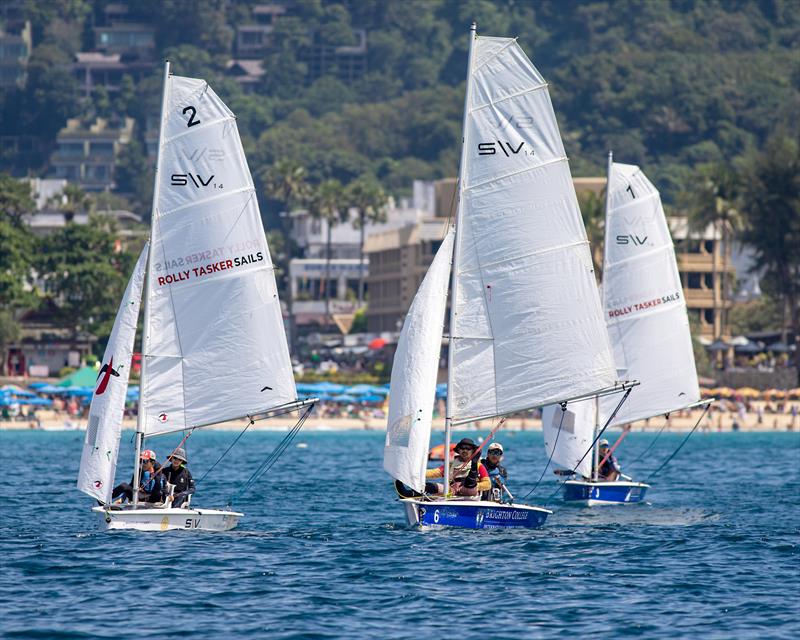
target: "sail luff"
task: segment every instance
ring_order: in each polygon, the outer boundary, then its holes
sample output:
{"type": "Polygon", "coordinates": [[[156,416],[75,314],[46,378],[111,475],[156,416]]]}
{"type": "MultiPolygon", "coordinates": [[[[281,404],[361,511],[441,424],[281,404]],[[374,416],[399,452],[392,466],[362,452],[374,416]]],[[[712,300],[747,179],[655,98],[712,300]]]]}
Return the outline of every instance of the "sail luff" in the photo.
{"type": "MultiPolygon", "coordinates": [[[[609,232],[609,214],[611,198],[612,173],[613,169],[613,151],[609,150],[607,158],[607,179],[605,195],[604,210],[604,231],[603,254],[603,274],[608,261],[608,249],[610,241],[609,232]]],[[[606,310],[606,296],[605,287],[600,287],[602,308],[606,310]]]]}
{"type": "MultiPolygon", "coordinates": [[[[146,396],[144,392],[147,373],[147,355],[149,351],[149,342],[151,317],[150,292],[151,288],[152,260],[152,251],[148,251],[143,295],[144,299],[143,328],[142,333],[140,359],[140,390],[137,411],[137,422],[134,451],[134,470],[133,477],[135,482],[139,475],[140,463],[140,456],[142,448],[144,428],[144,421],[146,414],[146,396]]],[[[149,245],[153,248],[153,231],[157,218],[157,209],[164,136],[164,120],[168,98],[170,67],[170,60],[165,60],[163,75],[162,96],[156,159],[154,172],[153,195],[151,210],[149,245]]],[[[138,503],[138,490],[133,491],[133,500],[134,508],[138,503]]]]}
{"type": "Polygon", "coordinates": [[[467,71],[462,126],[462,145],[457,182],[457,202],[453,256],[451,270],[449,333],[447,387],[445,431],[445,443],[444,486],[447,493],[449,485],[449,453],[450,449],[454,402],[455,395],[452,380],[454,349],[454,338],[457,334],[456,323],[456,305],[458,285],[458,273],[461,250],[460,233],[463,204],[465,159],[467,154],[468,116],[471,94],[474,59],[474,43],[477,36],[476,31],[476,25],[474,21],[470,27],[467,71]]]}

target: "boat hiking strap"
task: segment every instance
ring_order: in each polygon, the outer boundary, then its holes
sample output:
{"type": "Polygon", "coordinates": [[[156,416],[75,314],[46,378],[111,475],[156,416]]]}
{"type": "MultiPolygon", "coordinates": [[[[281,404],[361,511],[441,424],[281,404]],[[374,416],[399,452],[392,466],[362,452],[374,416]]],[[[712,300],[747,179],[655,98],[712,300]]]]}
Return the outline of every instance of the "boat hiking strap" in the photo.
{"type": "Polygon", "coordinates": [[[545,501],[545,506],[558,494],[564,484],[568,481],[570,476],[574,475],[577,469],[589,453],[593,451],[595,445],[608,427],[632,391],[633,387],[628,387],[623,396],[618,403],[611,415],[610,415],[602,429],[598,432],[590,445],[576,464],[566,476],[566,479],[560,482],[556,488],[545,501]]]}
{"type": "Polygon", "coordinates": [[[598,470],[602,468],[605,463],[611,456],[617,447],[622,441],[631,431],[629,424],[628,427],[624,429],[621,435],[603,458],[597,465],[598,470]]]}
{"type": "MultiPolygon", "coordinates": [[[[173,450],[171,454],[169,454],[165,460],[165,463],[171,459],[178,449],[182,447],[188,438],[193,434],[194,428],[192,428],[183,438],[177,446],[173,450]]],[[[152,480],[156,478],[166,469],[166,464],[160,467],[153,476],[152,480]]],[[[138,489],[140,491],[144,489],[144,482],[141,482],[138,489]]]]}
{"type": "Polygon", "coordinates": [[[661,434],[669,424],[670,412],[665,415],[665,421],[657,433],[655,437],[651,442],[639,455],[639,456],[630,463],[628,463],[632,465],[642,460],[645,455],[650,451],[661,434]]]}
{"type": "Polygon", "coordinates": [[[236,494],[231,497],[228,502],[229,507],[233,506],[234,502],[260,479],[260,477],[270,469],[281,456],[291,443],[304,424],[313,409],[314,405],[312,403],[303,413],[294,426],[284,437],[262,463],[257,468],[236,494]]]}
{"type": "MultiPolygon", "coordinates": [[[[558,441],[562,428],[567,406],[567,402],[562,402],[560,405],[562,412],[558,430],[550,455],[546,464],[544,467],[540,476],[533,488],[522,498],[523,501],[535,492],[542,480],[551,462],[557,446],[558,441]]],[[[544,424],[543,426],[543,433],[544,431],[544,424]]]]}
{"type": "MultiPolygon", "coordinates": [[[[230,451],[249,428],[255,424],[255,420],[252,416],[248,415],[248,423],[240,433],[236,437],[233,441],[211,466],[196,483],[200,484],[230,451]]],[[[270,417],[277,417],[288,414],[295,410],[295,406],[290,408],[285,408],[282,410],[270,415],[270,417]]]]}
{"type": "Polygon", "coordinates": [[[656,475],[673,459],[688,440],[697,428],[709,409],[710,403],[705,406],[705,408],[694,426],[674,452],[653,472],[649,475],[645,481],[645,483],[649,483],[652,478],[656,475]]]}

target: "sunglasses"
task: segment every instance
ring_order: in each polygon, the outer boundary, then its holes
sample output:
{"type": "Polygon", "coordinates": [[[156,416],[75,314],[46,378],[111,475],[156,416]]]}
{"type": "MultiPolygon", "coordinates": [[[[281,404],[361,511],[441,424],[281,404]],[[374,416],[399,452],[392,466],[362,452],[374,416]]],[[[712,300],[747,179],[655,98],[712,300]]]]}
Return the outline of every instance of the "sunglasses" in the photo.
{"type": "Polygon", "coordinates": [[[489,450],[488,453],[488,455],[495,455],[499,456],[503,455],[503,452],[499,450],[489,450]]]}

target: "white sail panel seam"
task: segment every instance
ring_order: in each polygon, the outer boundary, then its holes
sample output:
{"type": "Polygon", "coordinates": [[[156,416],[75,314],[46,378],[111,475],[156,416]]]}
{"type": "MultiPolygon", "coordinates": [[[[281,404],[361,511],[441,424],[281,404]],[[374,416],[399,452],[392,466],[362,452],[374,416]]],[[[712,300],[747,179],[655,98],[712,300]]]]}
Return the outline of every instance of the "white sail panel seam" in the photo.
{"type": "Polygon", "coordinates": [[[170,144],[175,141],[184,138],[185,136],[194,134],[221,123],[231,121],[235,122],[236,118],[230,115],[203,123],[200,123],[199,126],[194,126],[190,129],[169,138],[164,141],[165,144],[170,144]]]}
{"type": "Polygon", "coordinates": [[[471,115],[478,111],[482,110],[495,105],[501,102],[525,95],[542,89],[547,89],[549,83],[545,83],[520,91],[519,92],[498,98],[492,101],[473,108],[468,112],[471,115]]]}
{"type": "Polygon", "coordinates": [[[489,268],[510,263],[532,257],[543,255],[555,251],[589,245],[589,240],[580,240],[580,241],[548,247],[536,251],[502,259],[485,265],[480,265],[459,271],[459,275],[473,272],[485,268],[489,268]]]}
{"type": "Polygon", "coordinates": [[[646,258],[649,258],[660,253],[668,252],[673,253],[674,251],[674,246],[670,243],[655,248],[648,251],[642,252],[636,255],[613,262],[609,261],[605,268],[606,273],[610,272],[614,267],[636,262],[646,258]]]}
{"type": "MultiPolygon", "coordinates": [[[[638,197],[625,203],[618,205],[612,209],[610,215],[612,216],[616,215],[619,211],[634,205],[640,204],[649,200],[660,198],[658,192],[651,192],[644,196],[638,197]]],[[[621,191],[624,193],[627,189],[621,191]]],[[[619,193],[619,190],[613,193],[619,193]]]]}
{"type": "MultiPolygon", "coordinates": [[[[478,66],[472,70],[472,76],[475,76],[476,73],[487,64],[491,62],[496,58],[503,54],[507,49],[517,42],[517,38],[510,38],[508,42],[502,47],[485,60],[478,66]]],[[[476,41],[480,36],[475,35],[476,41]]]]}
{"type": "Polygon", "coordinates": [[[562,162],[567,162],[568,160],[567,156],[562,156],[534,166],[528,167],[506,174],[492,178],[483,182],[472,185],[466,185],[462,188],[465,191],[492,184],[492,183],[501,181],[517,175],[562,162]]]}
{"type": "Polygon", "coordinates": [[[178,207],[169,210],[159,211],[159,217],[167,216],[192,207],[205,204],[216,201],[229,196],[247,192],[250,191],[255,192],[254,185],[250,184],[235,190],[200,200],[194,200],[178,207]]]}

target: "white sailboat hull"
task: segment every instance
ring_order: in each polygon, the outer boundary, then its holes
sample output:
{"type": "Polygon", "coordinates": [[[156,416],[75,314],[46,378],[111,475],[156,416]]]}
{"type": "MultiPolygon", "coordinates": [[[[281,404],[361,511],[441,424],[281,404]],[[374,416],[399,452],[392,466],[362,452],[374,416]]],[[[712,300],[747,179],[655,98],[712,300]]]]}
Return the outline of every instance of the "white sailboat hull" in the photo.
{"type": "Polygon", "coordinates": [[[168,530],[228,531],[237,526],[239,519],[243,517],[243,513],[227,510],[204,509],[190,508],[162,508],[122,509],[99,506],[92,509],[98,519],[101,528],[105,530],[170,531],[168,530]]]}

